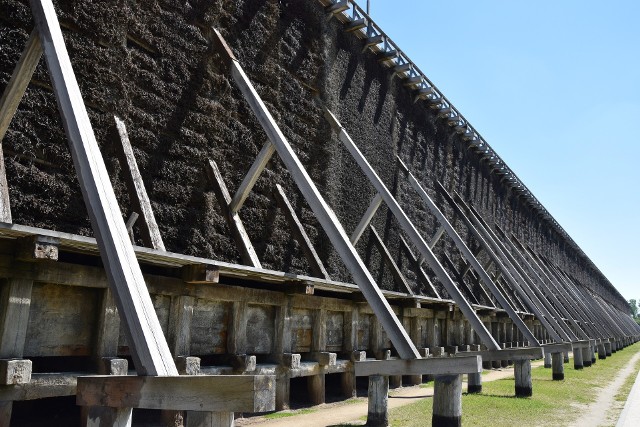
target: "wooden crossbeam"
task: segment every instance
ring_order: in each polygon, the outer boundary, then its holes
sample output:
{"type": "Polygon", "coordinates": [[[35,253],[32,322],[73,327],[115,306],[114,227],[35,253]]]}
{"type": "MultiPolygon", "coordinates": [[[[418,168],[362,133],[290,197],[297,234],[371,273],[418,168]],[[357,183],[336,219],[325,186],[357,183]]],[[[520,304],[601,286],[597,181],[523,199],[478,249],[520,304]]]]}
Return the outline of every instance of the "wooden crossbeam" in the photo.
{"type": "Polygon", "coordinates": [[[214,192],[217,197],[218,203],[227,222],[241,256],[242,261],[246,264],[257,268],[261,268],[261,264],[251,242],[242,222],[237,212],[233,213],[230,208],[231,198],[228,190],[216,163],[212,160],[209,160],[206,165],[206,171],[210,182],[213,186],[214,192]]]}
{"type": "Polygon", "coordinates": [[[115,408],[132,408],[213,412],[263,412],[275,410],[275,376],[261,375],[217,375],[213,376],[199,375],[191,375],[168,377],[119,376],[108,375],[104,376],[78,377],[76,403],[81,406],[103,406],[115,408]]]}
{"type": "Polygon", "coordinates": [[[121,141],[119,154],[124,163],[123,168],[125,180],[129,195],[129,199],[133,208],[134,212],[140,214],[142,221],[138,224],[145,246],[155,249],[164,251],[165,248],[145,186],[140,173],[124,122],[114,115],[115,124],[121,141]]]}
{"type": "MultiPolygon", "coordinates": [[[[2,141],[21,100],[42,55],[42,47],[37,29],[34,29],[31,34],[10,79],[10,80],[0,99],[0,142],[2,141]]],[[[0,222],[12,223],[9,195],[2,147],[0,144],[0,222]]]]}
{"type": "Polygon", "coordinates": [[[276,191],[274,194],[278,204],[282,211],[296,239],[299,243],[315,276],[330,280],[330,277],[316,251],[302,224],[298,218],[285,193],[280,185],[276,183],[276,191]]]}
{"type": "Polygon", "coordinates": [[[275,146],[279,156],[311,208],[337,252],[352,275],[353,279],[367,300],[389,336],[400,356],[405,359],[420,358],[419,352],[400,323],[355,249],[351,244],[345,232],[338,219],[326,203],[285,137],[219,32],[214,28],[212,32],[214,48],[220,53],[224,63],[229,69],[233,78],[271,142],[275,146]]]}
{"type": "Polygon", "coordinates": [[[269,141],[267,141],[259,153],[247,174],[244,178],[234,196],[229,204],[229,208],[232,214],[236,213],[240,210],[259,177],[266,167],[267,164],[275,152],[275,146],[269,141]]]}
{"type": "Polygon", "coordinates": [[[42,44],[53,88],[69,143],[78,179],[100,250],[101,257],[117,302],[120,314],[125,320],[125,334],[129,343],[137,372],[142,375],[177,375],[178,373],[164,336],[136,258],[92,128],[73,70],[64,42],[61,30],[51,0],[31,0],[31,9],[42,44]]]}
{"type": "MultiPolygon", "coordinates": [[[[466,289],[468,295],[472,298],[471,302],[476,304],[480,304],[480,303],[474,292],[469,287],[459,273],[455,265],[449,256],[445,253],[443,257],[445,263],[448,267],[453,272],[456,277],[459,287],[466,289]]],[[[487,301],[491,302],[491,300],[487,294],[483,292],[485,297],[487,301]]]]}
{"type": "Polygon", "coordinates": [[[409,260],[413,263],[418,275],[428,284],[430,289],[435,297],[439,299],[442,299],[434,285],[425,272],[421,265],[420,259],[415,255],[406,241],[402,236],[399,236],[402,245],[409,258],[409,260]]]}
{"type": "Polygon", "coordinates": [[[540,346],[534,346],[536,347],[516,348],[508,348],[496,351],[490,350],[471,351],[458,353],[452,357],[457,360],[460,357],[477,356],[481,357],[482,361],[486,362],[508,360],[516,361],[517,360],[536,360],[544,358],[544,349],[540,346]]]}
{"type": "MultiPolygon", "coordinates": [[[[488,288],[500,305],[507,313],[514,324],[534,346],[540,346],[538,341],[516,312],[514,308],[491,278],[475,256],[445,216],[436,205],[421,185],[409,170],[407,166],[397,157],[400,166],[406,174],[409,182],[413,188],[418,194],[424,203],[439,222],[448,235],[454,242],[459,251],[469,264],[472,266],[484,285],[488,288]]],[[[463,275],[460,273],[460,280],[464,283],[463,275]]],[[[491,300],[488,295],[484,294],[491,300]]]]}
{"type": "Polygon", "coordinates": [[[543,324],[554,340],[560,342],[565,341],[571,341],[567,335],[561,336],[560,334],[563,330],[546,310],[541,301],[528,289],[525,281],[510,263],[503,251],[498,245],[494,237],[475,216],[468,217],[461,207],[457,203],[449,194],[447,190],[438,182],[438,187],[444,197],[453,208],[457,215],[462,218],[465,223],[478,242],[482,245],[489,256],[493,259],[495,264],[500,268],[510,284],[525,302],[529,308],[543,324]],[[550,323],[554,321],[554,326],[550,323]],[[558,331],[554,328],[557,327],[558,331]]]}
{"type": "Polygon", "coordinates": [[[325,108],[325,117],[337,133],[340,140],[345,146],[378,193],[382,196],[383,200],[398,222],[401,228],[407,235],[428,263],[440,281],[447,290],[470,323],[484,344],[489,348],[497,350],[501,348],[480,320],[474,310],[449,276],[420,234],[407,216],[391,193],[378,176],[337,119],[329,110],[325,108]]]}
{"type": "Polygon", "coordinates": [[[354,370],[356,376],[388,375],[420,375],[424,374],[437,375],[457,375],[482,372],[482,361],[480,357],[476,355],[465,355],[464,357],[448,358],[432,358],[412,360],[390,359],[392,360],[371,360],[354,362],[354,370]]]}
{"type": "Polygon", "coordinates": [[[352,245],[356,245],[359,240],[364,232],[371,222],[375,214],[381,205],[383,200],[382,199],[381,194],[377,193],[372,199],[365,213],[356,227],[351,236],[350,240],[352,245]]]}
{"type": "Polygon", "coordinates": [[[387,247],[384,243],[379,235],[373,226],[370,226],[369,228],[374,241],[374,244],[378,247],[379,251],[382,256],[385,263],[390,269],[395,282],[398,285],[406,291],[411,295],[415,295],[415,294],[397,265],[393,259],[387,247]]]}

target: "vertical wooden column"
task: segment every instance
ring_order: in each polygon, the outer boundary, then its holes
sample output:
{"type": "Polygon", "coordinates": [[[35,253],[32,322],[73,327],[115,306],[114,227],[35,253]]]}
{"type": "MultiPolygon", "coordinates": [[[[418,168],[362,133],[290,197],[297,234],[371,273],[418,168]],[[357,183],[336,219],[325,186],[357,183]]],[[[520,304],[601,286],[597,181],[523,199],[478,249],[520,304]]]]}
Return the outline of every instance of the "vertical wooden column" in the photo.
{"type": "Polygon", "coordinates": [[[544,368],[551,368],[552,366],[552,357],[551,353],[547,352],[545,352],[544,359],[544,368]]]}
{"type": "Polygon", "coordinates": [[[603,343],[602,341],[598,343],[598,358],[601,359],[606,359],[607,357],[604,341],[603,343]]]}
{"type": "Polygon", "coordinates": [[[574,365],[574,369],[579,370],[583,369],[584,364],[583,366],[582,349],[580,348],[574,347],[573,350],[574,365]]]}
{"type": "MultiPolygon", "coordinates": [[[[468,382],[467,393],[482,393],[482,373],[468,373],[468,382]]],[[[480,351],[481,348],[480,345],[471,345],[471,351],[480,351]]]]}
{"type": "Polygon", "coordinates": [[[514,361],[515,387],[515,393],[516,397],[528,397],[532,396],[532,389],[531,366],[531,361],[527,359],[528,360],[518,360],[514,361]]]}
{"type": "Polygon", "coordinates": [[[582,354],[583,366],[586,367],[591,367],[592,363],[591,353],[591,349],[590,346],[586,346],[581,349],[582,354]]]}
{"type": "MultiPolygon", "coordinates": [[[[315,311],[313,321],[313,330],[312,352],[324,352],[326,349],[326,330],[327,316],[326,309],[321,308],[315,311]]],[[[312,404],[316,405],[325,403],[325,379],[324,366],[320,364],[320,374],[307,377],[307,386],[310,400],[312,404]]]]}
{"type": "MultiPolygon", "coordinates": [[[[290,373],[293,363],[291,336],[290,297],[288,297],[284,305],[277,306],[275,316],[275,337],[274,352],[271,358],[279,364],[276,380],[276,410],[290,409],[290,373]]],[[[294,364],[299,366],[299,353],[294,364]]]]}
{"type": "Polygon", "coordinates": [[[462,413],[462,375],[448,375],[444,376],[435,376],[432,422],[432,427],[450,427],[454,426],[458,427],[462,425],[461,421],[462,413]]]}
{"type": "MultiPolygon", "coordinates": [[[[406,318],[406,323],[405,327],[409,332],[411,338],[415,345],[419,348],[424,348],[425,346],[422,339],[422,329],[420,319],[418,316],[419,312],[419,309],[405,309],[404,313],[403,322],[406,318]]],[[[422,375],[413,375],[409,377],[409,383],[412,385],[418,385],[422,383],[422,375]]]]}
{"type": "MultiPolygon", "coordinates": [[[[33,282],[29,280],[15,279],[2,280],[0,291],[0,359],[17,358],[23,358],[24,346],[29,316],[31,300],[31,294],[33,282]]],[[[13,403],[10,401],[0,401],[0,427],[9,427],[10,423],[13,403]]]]}
{"type": "Polygon", "coordinates": [[[377,375],[369,376],[368,395],[368,401],[367,426],[378,427],[388,427],[388,395],[389,385],[387,376],[377,375]]]}
{"type": "Polygon", "coordinates": [[[341,378],[341,383],[342,393],[345,398],[349,398],[356,397],[356,378],[353,369],[353,362],[366,359],[366,353],[358,351],[357,335],[359,319],[359,308],[357,304],[353,304],[352,310],[344,312],[343,324],[344,326],[344,343],[343,347],[345,352],[351,357],[348,358],[352,361],[351,369],[346,372],[340,374],[341,378]]]}
{"type": "Polygon", "coordinates": [[[561,353],[552,353],[552,380],[564,380],[564,375],[563,354],[561,353]]]}
{"type": "MultiPolygon", "coordinates": [[[[82,407],[81,411],[82,415],[82,427],[102,427],[107,426],[130,427],[132,422],[132,408],[116,408],[97,406],[82,407]]],[[[113,358],[105,357],[102,361],[101,373],[105,375],[127,375],[128,367],[128,361],[124,359],[113,358]]]]}

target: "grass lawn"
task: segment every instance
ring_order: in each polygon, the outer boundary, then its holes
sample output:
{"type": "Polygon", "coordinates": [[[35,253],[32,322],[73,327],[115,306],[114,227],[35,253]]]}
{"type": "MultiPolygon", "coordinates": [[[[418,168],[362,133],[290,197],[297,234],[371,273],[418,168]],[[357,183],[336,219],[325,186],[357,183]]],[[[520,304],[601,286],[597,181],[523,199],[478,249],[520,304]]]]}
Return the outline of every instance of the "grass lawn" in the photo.
{"type": "MultiPolygon", "coordinates": [[[[538,367],[532,369],[533,391],[533,398],[514,398],[514,378],[483,383],[483,393],[479,395],[471,395],[463,394],[463,416],[462,425],[467,426],[489,426],[493,427],[506,426],[532,426],[536,425],[557,426],[565,425],[576,419],[585,405],[595,401],[598,388],[605,385],[614,378],[618,373],[640,349],[639,342],[603,360],[598,360],[596,364],[580,371],[574,370],[572,360],[565,366],[565,381],[552,381],[550,368],[538,367]]],[[[391,427],[422,427],[431,425],[432,399],[425,399],[419,402],[389,411],[391,427]]],[[[637,369],[624,386],[616,399],[624,402],[637,373],[637,369]]],[[[615,419],[618,414],[611,414],[615,419]]]]}

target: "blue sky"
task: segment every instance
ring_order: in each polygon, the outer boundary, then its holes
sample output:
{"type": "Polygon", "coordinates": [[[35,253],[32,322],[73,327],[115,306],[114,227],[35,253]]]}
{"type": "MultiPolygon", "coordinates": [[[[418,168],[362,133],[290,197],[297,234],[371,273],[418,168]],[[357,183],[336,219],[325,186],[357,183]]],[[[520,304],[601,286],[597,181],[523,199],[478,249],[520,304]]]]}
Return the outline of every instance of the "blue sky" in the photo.
{"type": "MultiPolygon", "coordinates": [[[[640,299],[640,263],[637,249],[640,244],[640,126],[640,1],[544,1],[532,2],[486,0],[480,1],[371,0],[371,17],[422,70],[484,137],[626,299],[640,299]]],[[[365,9],[367,1],[359,0],[359,4],[365,9]]]]}

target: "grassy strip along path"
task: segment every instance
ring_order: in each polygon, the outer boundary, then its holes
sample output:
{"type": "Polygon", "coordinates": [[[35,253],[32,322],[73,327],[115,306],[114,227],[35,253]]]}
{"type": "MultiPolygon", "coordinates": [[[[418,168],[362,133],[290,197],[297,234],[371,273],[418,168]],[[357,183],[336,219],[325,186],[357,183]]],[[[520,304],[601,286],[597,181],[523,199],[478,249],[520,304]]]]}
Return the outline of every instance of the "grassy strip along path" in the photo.
{"type": "MultiPolygon", "coordinates": [[[[556,426],[571,425],[597,400],[599,392],[615,379],[636,354],[640,354],[640,343],[637,343],[603,360],[598,360],[595,365],[578,371],[574,370],[572,361],[565,365],[565,381],[551,381],[551,369],[541,367],[533,368],[532,373],[534,396],[530,398],[514,398],[513,393],[513,377],[484,383],[482,395],[463,394],[463,418],[462,422],[464,426],[533,426],[537,425],[556,426]]],[[[432,399],[426,399],[390,411],[391,427],[422,427],[430,425],[432,409],[432,399]]],[[[608,422],[614,425],[621,410],[621,406],[608,413],[608,422]]],[[[631,375],[634,379],[638,370],[632,370],[631,375]]],[[[629,390],[623,397],[625,401],[629,390]]],[[[619,390],[613,390],[614,395],[619,390]]],[[[605,413],[610,408],[604,408],[605,413]]]]}

